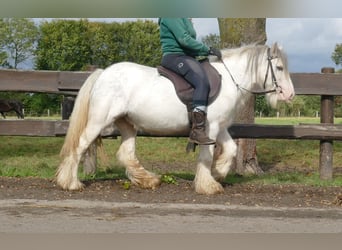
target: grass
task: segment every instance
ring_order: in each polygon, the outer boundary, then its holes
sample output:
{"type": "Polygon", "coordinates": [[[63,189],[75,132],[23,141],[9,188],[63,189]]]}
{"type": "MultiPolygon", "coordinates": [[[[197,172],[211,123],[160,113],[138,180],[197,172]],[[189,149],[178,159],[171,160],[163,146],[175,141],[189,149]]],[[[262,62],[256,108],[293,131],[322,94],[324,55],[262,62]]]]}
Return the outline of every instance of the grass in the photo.
{"type": "MultiPolygon", "coordinates": [[[[276,118],[278,117],[272,117],[260,118],[256,117],[255,119],[255,123],[260,124],[280,125],[297,125],[301,123],[308,123],[315,124],[320,123],[320,118],[318,117],[290,117],[292,118],[286,117],[282,117],[276,118]]],[[[342,118],[335,118],[334,121],[335,124],[342,124],[342,118]]]]}
{"type": "MultiPolygon", "coordinates": [[[[335,174],[333,181],[321,181],[318,176],[319,154],[319,142],[308,140],[280,140],[258,139],[257,144],[258,163],[265,169],[284,169],[280,172],[267,171],[262,176],[249,176],[229,175],[224,182],[231,183],[237,183],[288,184],[300,183],[305,185],[328,186],[342,186],[342,174],[335,174]]],[[[53,178],[59,162],[59,152],[65,138],[2,136],[0,140],[0,176],[19,177],[31,176],[45,178],[53,178]]],[[[137,137],[137,154],[145,166],[155,172],[166,175],[166,182],[173,182],[173,177],[190,180],[194,178],[194,171],[197,154],[185,154],[186,138],[163,138],[137,137]],[[165,173],[161,172],[159,168],[154,165],[157,164],[175,164],[185,166],[184,170],[165,173]]],[[[100,162],[96,175],[90,176],[85,176],[80,172],[80,178],[85,179],[126,179],[124,170],[115,159],[115,154],[121,140],[104,139],[105,150],[110,160],[110,166],[105,166],[100,162]]],[[[255,123],[264,124],[282,124],[319,123],[319,118],[257,118],[255,123]]],[[[342,167],[342,142],[335,141],[334,146],[334,165],[337,169],[342,167]]],[[[335,123],[342,123],[342,120],[336,119],[335,123]]]]}
{"type": "Polygon", "coordinates": [[[333,180],[329,181],[325,180],[320,180],[319,173],[305,173],[299,172],[293,171],[295,172],[285,172],[272,174],[268,173],[258,176],[254,175],[248,176],[244,176],[233,174],[226,176],[225,182],[230,184],[251,183],[267,185],[292,184],[298,184],[312,186],[319,186],[326,187],[331,186],[329,187],[335,186],[337,187],[342,186],[342,175],[335,176],[333,180]]]}

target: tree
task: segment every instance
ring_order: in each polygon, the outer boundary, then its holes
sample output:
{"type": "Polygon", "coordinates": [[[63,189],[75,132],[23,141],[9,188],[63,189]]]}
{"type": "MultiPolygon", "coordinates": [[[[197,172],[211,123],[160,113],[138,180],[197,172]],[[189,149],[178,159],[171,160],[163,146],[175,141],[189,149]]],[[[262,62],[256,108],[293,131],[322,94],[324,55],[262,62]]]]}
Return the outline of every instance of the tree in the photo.
{"type": "Polygon", "coordinates": [[[334,51],[335,52],[333,52],[331,57],[334,62],[337,65],[341,65],[342,67],[342,43],[338,44],[336,44],[334,51]]]}
{"type": "Polygon", "coordinates": [[[139,20],[135,22],[126,22],[119,25],[115,24],[112,25],[110,32],[112,36],[111,39],[113,43],[112,45],[116,50],[113,55],[115,60],[112,62],[128,61],[150,66],[156,66],[160,64],[161,59],[162,55],[159,34],[158,26],[155,22],[139,20]]]}
{"type": "Polygon", "coordinates": [[[111,37],[111,26],[117,23],[112,24],[100,22],[89,22],[90,41],[90,50],[91,48],[89,63],[96,66],[100,68],[104,68],[112,64],[114,60],[113,55],[117,49],[113,48],[111,37]]]}
{"type": "Polygon", "coordinates": [[[81,20],[77,21],[73,20],[55,20],[51,22],[45,22],[40,25],[40,36],[36,53],[36,69],[45,70],[75,71],[80,70],[86,65],[90,64],[91,52],[91,36],[89,30],[89,22],[86,20],[81,20]]]}
{"type": "Polygon", "coordinates": [[[208,46],[208,47],[221,48],[222,46],[220,36],[219,36],[215,34],[210,34],[206,36],[202,39],[202,42],[208,46]]]}
{"type": "MultiPolygon", "coordinates": [[[[50,22],[43,22],[40,26],[40,35],[36,52],[36,69],[43,70],[78,71],[87,69],[89,65],[94,65],[101,68],[104,68],[114,63],[124,61],[129,61],[151,66],[155,66],[159,64],[161,60],[161,50],[160,46],[158,25],[150,21],[143,21],[119,23],[113,22],[114,23],[90,22],[84,18],[80,20],[54,20],[50,22]]],[[[54,95],[47,96],[35,94],[35,98],[40,99],[30,105],[42,107],[46,107],[45,102],[53,103],[55,99],[54,95]]],[[[55,101],[53,109],[59,104],[55,101]]]]}
{"type": "MultiPolygon", "coordinates": [[[[342,43],[338,44],[337,43],[331,57],[334,62],[338,67],[338,65],[342,66],[342,43]]],[[[341,117],[342,115],[342,108],[341,106],[342,102],[342,98],[341,96],[337,96],[334,101],[335,103],[335,114],[337,117],[341,117]]],[[[335,72],[337,73],[342,73],[342,69],[340,69],[335,72]]]]}
{"type": "Polygon", "coordinates": [[[0,51],[0,68],[1,66],[3,67],[8,66],[7,63],[7,53],[4,51],[0,51]]]}
{"type": "MultiPolygon", "coordinates": [[[[219,27],[221,38],[222,47],[228,48],[231,47],[239,47],[246,44],[253,44],[251,43],[264,44],[266,41],[266,18],[218,18],[219,27]]],[[[264,171],[262,171],[258,164],[256,152],[256,140],[252,139],[239,139],[237,142],[238,147],[235,167],[235,171],[240,174],[251,173],[257,174],[264,171]]],[[[236,117],[235,122],[244,123],[254,123],[254,116],[255,112],[254,108],[255,104],[255,97],[251,95],[251,98],[247,101],[243,111],[236,113],[240,114],[236,117]]]]}
{"type": "Polygon", "coordinates": [[[266,18],[218,18],[222,47],[226,48],[235,47],[239,47],[243,45],[246,45],[254,43],[259,44],[265,44],[266,40],[266,18]]]}
{"type": "Polygon", "coordinates": [[[35,48],[35,44],[37,40],[38,36],[38,29],[34,23],[31,19],[17,18],[4,18],[0,20],[0,60],[1,66],[8,68],[12,68],[16,69],[20,63],[22,63],[28,59],[33,55],[35,48]]]}
{"type": "Polygon", "coordinates": [[[38,43],[36,66],[37,69],[53,70],[81,70],[86,69],[89,64],[104,68],[114,63],[124,61],[129,61],[146,65],[153,66],[160,64],[161,58],[161,51],[159,37],[158,25],[151,21],[143,21],[139,20],[135,22],[114,23],[91,23],[86,20],[55,20],[55,21],[43,23],[40,28],[41,32],[41,36],[38,43]]]}

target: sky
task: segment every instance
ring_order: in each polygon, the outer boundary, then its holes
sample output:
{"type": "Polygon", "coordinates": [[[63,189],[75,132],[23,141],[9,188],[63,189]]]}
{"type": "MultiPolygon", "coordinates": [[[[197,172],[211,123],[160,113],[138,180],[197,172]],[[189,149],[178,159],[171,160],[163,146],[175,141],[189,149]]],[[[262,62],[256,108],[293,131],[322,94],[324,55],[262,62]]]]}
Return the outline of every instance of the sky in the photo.
{"type": "MultiPolygon", "coordinates": [[[[342,43],[342,18],[266,18],[266,24],[267,44],[270,45],[276,42],[282,46],[288,57],[290,73],[319,73],[323,67],[334,67],[337,71],[342,66],[336,66],[332,60],[331,56],[335,48],[336,44],[342,43]]],[[[218,23],[216,18],[192,18],[197,34],[198,38],[211,34],[219,34],[219,30],[218,23]]],[[[137,20],[133,18],[128,19],[105,19],[109,21],[137,20]]]]}
{"type": "MultiPolygon", "coordinates": [[[[333,67],[337,70],[341,68],[341,66],[336,66],[334,62],[332,61],[331,56],[335,48],[336,44],[342,43],[342,18],[266,18],[266,24],[267,44],[270,45],[277,41],[282,46],[288,57],[290,72],[307,73],[315,73],[320,72],[322,67],[333,67]]],[[[219,34],[218,24],[216,18],[203,19],[195,18],[193,19],[195,28],[199,37],[212,33],[219,34]]]]}
{"type": "MultiPolygon", "coordinates": [[[[342,43],[342,18],[266,18],[266,24],[267,44],[270,45],[276,42],[282,46],[288,57],[289,67],[290,72],[295,73],[319,73],[323,67],[334,67],[337,71],[342,66],[336,66],[332,60],[331,56],[335,48],[336,44],[342,43]]],[[[192,18],[199,39],[210,34],[219,34],[219,30],[218,23],[216,18],[192,18]]],[[[101,18],[97,19],[93,18],[89,18],[88,20],[112,22],[115,21],[133,21],[137,18],[109,18],[105,19],[101,18]]],[[[151,19],[155,21],[158,19],[151,19]]]]}

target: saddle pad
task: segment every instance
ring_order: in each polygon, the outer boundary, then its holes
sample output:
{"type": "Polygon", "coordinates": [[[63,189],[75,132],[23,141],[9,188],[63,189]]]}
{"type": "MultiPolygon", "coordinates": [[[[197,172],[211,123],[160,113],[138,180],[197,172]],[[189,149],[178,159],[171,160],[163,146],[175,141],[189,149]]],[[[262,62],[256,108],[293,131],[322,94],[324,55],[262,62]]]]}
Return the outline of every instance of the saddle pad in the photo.
{"type": "MultiPolygon", "coordinates": [[[[177,95],[182,102],[189,108],[192,106],[192,98],[194,90],[191,84],[178,74],[162,66],[157,66],[157,69],[160,75],[168,78],[173,84],[175,88],[177,95]]],[[[210,91],[208,101],[208,105],[212,103],[215,99],[219,93],[221,88],[221,76],[215,68],[210,64],[208,60],[203,60],[201,63],[206,72],[209,79],[210,85],[210,91]]]]}

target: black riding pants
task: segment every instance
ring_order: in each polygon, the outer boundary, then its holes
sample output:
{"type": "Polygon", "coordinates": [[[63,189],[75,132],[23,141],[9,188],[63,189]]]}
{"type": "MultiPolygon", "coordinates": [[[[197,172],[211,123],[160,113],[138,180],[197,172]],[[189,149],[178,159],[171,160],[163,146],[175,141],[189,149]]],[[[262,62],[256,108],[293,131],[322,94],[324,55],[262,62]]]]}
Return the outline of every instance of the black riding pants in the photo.
{"type": "Polygon", "coordinates": [[[208,98],[210,90],[209,80],[201,64],[194,58],[189,56],[176,54],[170,54],[168,55],[164,55],[162,59],[161,65],[177,73],[182,76],[194,87],[193,102],[193,108],[200,106],[207,106],[208,102],[208,98]]]}

